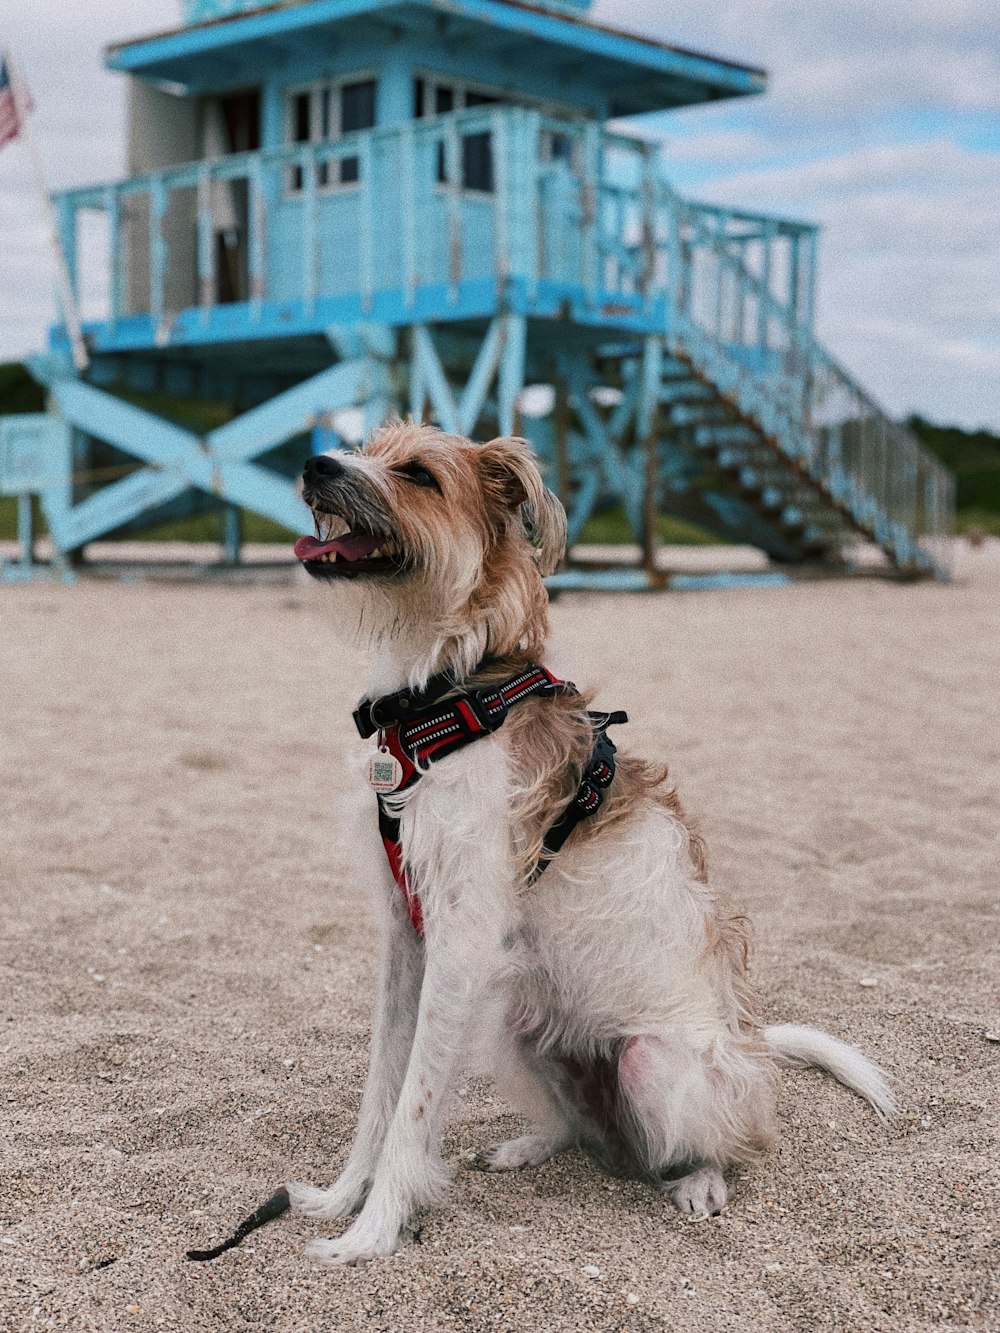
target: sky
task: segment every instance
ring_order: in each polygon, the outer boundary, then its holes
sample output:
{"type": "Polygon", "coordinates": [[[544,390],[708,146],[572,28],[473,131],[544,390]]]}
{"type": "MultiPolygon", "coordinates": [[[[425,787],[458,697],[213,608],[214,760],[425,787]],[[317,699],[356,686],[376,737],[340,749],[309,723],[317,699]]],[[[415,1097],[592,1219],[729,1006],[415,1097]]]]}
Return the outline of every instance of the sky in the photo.
{"type": "MultiPolygon", "coordinates": [[[[817,332],[828,349],[893,416],[918,412],[933,421],[1000,430],[1000,6],[996,0],[704,0],[597,0],[591,13],[599,21],[767,69],[770,80],[766,95],[645,118],[644,130],[664,139],[666,169],[675,186],[693,197],[821,223],[817,332]]],[[[12,50],[33,93],[38,139],[53,190],[119,179],[124,161],[124,80],[101,69],[104,44],[177,25],[178,0],[9,0],[0,19],[0,42],[12,50]]],[[[23,143],[0,152],[0,361],[39,349],[54,314],[53,283],[45,230],[23,143]]]]}

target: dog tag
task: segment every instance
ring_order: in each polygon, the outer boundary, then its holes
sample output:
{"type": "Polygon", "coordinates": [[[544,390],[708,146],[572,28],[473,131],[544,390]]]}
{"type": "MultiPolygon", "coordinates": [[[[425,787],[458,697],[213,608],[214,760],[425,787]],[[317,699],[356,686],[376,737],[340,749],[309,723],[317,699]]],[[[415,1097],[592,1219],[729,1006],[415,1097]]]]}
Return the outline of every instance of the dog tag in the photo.
{"type": "Polygon", "coordinates": [[[386,746],[381,746],[371,757],[369,761],[368,779],[371,786],[377,793],[386,793],[394,791],[399,787],[403,777],[403,767],[386,746]]]}

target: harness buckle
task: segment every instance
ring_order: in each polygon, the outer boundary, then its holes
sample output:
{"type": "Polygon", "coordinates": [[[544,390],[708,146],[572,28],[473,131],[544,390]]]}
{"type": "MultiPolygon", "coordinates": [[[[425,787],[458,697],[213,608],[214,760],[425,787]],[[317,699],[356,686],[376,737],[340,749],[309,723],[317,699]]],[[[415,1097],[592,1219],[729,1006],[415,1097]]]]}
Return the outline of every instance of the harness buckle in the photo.
{"type": "Polygon", "coordinates": [[[498,729],[504,722],[509,710],[509,706],[504,699],[501,691],[488,687],[474,692],[466,696],[466,701],[469,705],[471,710],[485,732],[492,732],[498,729]],[[495,695],[493,710],[489,710],[485,701],[485,696],[495,695]]]}
{"type": "Polygon", "coordinates": [[[373,727],[373,731],[383,732],[394,724],[397,719],[385,717],[380,706],[384,701],[380,699],[376,699],[367,704],[367,708],[368,716],[373,727]]]}

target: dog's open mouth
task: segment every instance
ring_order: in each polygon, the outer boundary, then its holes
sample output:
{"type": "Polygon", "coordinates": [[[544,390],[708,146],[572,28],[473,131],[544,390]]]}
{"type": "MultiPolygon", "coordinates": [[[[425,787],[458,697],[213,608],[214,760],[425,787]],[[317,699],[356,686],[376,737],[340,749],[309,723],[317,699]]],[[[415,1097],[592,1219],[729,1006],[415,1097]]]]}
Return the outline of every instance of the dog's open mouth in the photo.
{"type": "Polygon", "coordinates": [[[317,536],[301,536],[294,544],[294,553],[311,575],[321,578],[352,578],[364,575],[389,575],[401,573],[408,563],[406,553],[399,541],[391,537],[353,528],[338,515],[314,510],[317,526],[317,536]]]}

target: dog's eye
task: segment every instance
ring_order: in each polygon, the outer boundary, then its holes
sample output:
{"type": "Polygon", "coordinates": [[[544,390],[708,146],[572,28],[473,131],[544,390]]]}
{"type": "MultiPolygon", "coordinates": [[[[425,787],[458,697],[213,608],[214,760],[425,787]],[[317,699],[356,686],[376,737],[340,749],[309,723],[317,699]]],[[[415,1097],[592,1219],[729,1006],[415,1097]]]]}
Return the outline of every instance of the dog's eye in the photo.
{"type": "Polygon", "coordinates": [[[437,480],[423,465],[415,461],[399,467],[398,472],[408,480],[419,486],[440,490],[437,480]]]}

